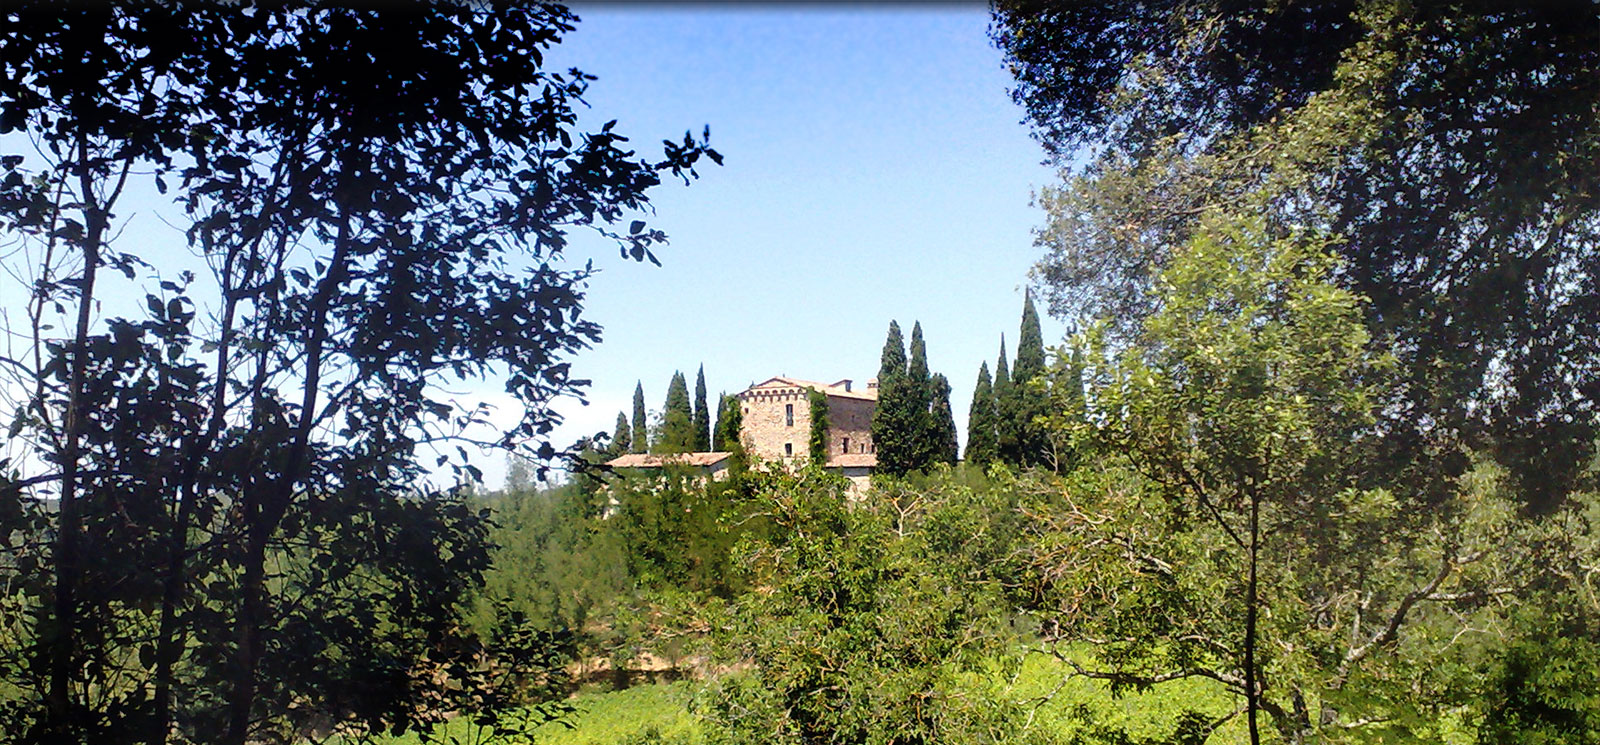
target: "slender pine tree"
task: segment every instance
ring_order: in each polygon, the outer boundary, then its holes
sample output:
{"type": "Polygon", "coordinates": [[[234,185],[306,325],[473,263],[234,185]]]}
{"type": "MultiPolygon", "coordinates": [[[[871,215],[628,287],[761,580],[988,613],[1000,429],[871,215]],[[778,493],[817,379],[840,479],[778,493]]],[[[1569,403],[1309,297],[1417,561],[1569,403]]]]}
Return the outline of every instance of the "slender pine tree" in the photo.
{"type": "Polygon", "coordinates": [[[681,372],[675,372],[670,382],[663,410],[660,436],[651,452],[664,453],[677,453],[692,452],[694,448],[693,414],[685,377],[681,372]]]}
{"type": "Polygon", "coordinates": [[[636,384],[632,405],[631,452],[636,453],[644,453],[650,450],[649,434],[644,394],[641,381],[636,384]]]}
{"type": "Polygon", "coordinates": [[[693,415],[694,437],[693,449],[698,452],[710,451],[711,447],[711,428],[703,363],[698,370],[694,395],[693,415]]]}
{"type": "Polygon", "coordinates": [[[980,370],[969,410],[968,433],[965,460],[981,468],[996,460],[996,415],[994,394],[987,362],[980,364],[980,370]]]}

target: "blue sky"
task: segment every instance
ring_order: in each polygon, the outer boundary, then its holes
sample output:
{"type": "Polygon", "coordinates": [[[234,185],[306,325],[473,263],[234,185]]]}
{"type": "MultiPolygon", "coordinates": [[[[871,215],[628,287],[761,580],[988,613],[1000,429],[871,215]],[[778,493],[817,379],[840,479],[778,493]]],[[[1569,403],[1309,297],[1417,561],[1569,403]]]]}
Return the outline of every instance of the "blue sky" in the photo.
{"type": "MultiPolygon", "coordinates": [[[[1030,204],[1031,192],[1054,179],[1011,102],[1000,53],[987,41],[987,8],[978,4],[892,6],[579,4],[579,28],[546,57],[551,66],[576,66],[596,76],[580,126],[594,130],[613,118],[644,154],[659,153],[659,140],[708,127],[726,165],[706,167],[695,184],[666,183],[653,192],[653,224],[669,233],[672,244],[658,251],[663,267],[623,260],[612,244],[592,234],[576,234],[566,260],[600,269],[588,290],[586,317],[604,326],[603,342],[573,358],[576,377],[592,379],[587,406],[568,399],[556,405],[567,421],[552,437],[558,447],[613,426],[617,412],[630,409],[635,381],[643,381],[648,407],[659,410],[674,370],[690,377],[703,362],[712,397],[779,375],[830,381],[874,377],[889,320],[924,325],[931,370],[946,373],[954,388],[952,402],[962,433],[979,362],[995,360],[1001,332],[1014,344],[1028,269],[1037,257],[1030,232],[1042,217],[1030,204]]],[[[108,271],[100,315],[140,315],[143,293],[186,268],[207,277],[204,264],[182,245],[180,209],[142,182],[133,186],[118,213],[120,240],[155,263],[154,275],[126,283],[108,271]]],[[[510,405],[497,382],[446,386],[466,400],[510,405]]],[[[504,456],[487,452],[479,462],[492,489],[503,480],[504,456]]],[[[27,277],[0,276],[0,296],[21,293],[27,277]]],[[[1060,341],[1061,324],[1045,318],[1046,344],[1060,341]]],[[[5,143],[8,153],[32,151],[15,133],[5,143]]]]}
{"type": "MultiPolygon", "coordinates": [[[[654,193],[655,223],[670,234],[672,244],[659,253],[663,267],[627,262],[600,241],[578,240],[574,258],[593,258],[601,272],[590,286],[587,316],[605,327],[604,342],[574,359],[578,375],[594,380],[587,408],[568,401],[558,441],[612,427],[617,412],[629,408],[635,382],[642,379],[649,407],[659,409],[671,374],[705,365],[711,396],[780,374],[820,380],[873,377],[889,320],[924,325],[931,367],[953,381],[952,403],[962,429],[980,361],[993,363],[1002,331],[1014,345],[1027,271],[1037,257],[1030,232],[1042,216],[1030,203],[1031,192],[1054,178],[1008,97],[1009,78],[986,34],[988,14],[981,4],[848,9],[834,6],[601,5],[576,7],[583,20],[549,61],[596,74],[585,125],[596,126],[611,118],[643,148],[706,125],[726,162],[689,187],[667,184],[654,193]]],[[[1046,343],[1060,341],[1061,324],[1045,318],[1046,343]]]]}

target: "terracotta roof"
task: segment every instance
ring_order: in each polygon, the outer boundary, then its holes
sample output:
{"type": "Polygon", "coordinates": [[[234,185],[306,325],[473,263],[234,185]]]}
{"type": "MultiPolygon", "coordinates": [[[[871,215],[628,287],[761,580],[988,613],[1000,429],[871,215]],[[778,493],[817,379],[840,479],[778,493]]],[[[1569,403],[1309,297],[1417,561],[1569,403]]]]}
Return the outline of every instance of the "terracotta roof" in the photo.
{"type": "Polygon", "coordinates": [[[796,387],[813,389],[834,397],[876,401],[878,396],[875,388],[864,390],[846,390],[843,385],[848,380],[842,380],[835,384],[830,384],[781,376],[777,376],[752,386],[739,394],[740,398],[753,390],[764,388],[796,387]]]}
{"type": "Polygon", "coordinates": [[[825,467],[876,467],[877,463],[876,453],[852,453],[850,454],[840,454],[830,455],[825,467]]]}
{"type": "Polygon", "coordinates": [[[694,452],[692,453],[666,454],[626,454],[606,463],[607,466],[614,468],[658,468],[673,464],[707,467],[717,465],[732,455],[727,452],[694,452]]]}

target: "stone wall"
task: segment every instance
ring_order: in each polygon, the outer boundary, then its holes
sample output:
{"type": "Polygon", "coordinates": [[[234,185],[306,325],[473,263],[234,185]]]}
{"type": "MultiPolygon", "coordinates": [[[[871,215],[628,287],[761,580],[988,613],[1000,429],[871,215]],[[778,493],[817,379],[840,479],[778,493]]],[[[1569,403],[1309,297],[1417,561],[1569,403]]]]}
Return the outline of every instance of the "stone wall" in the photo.
{"type": "Polygon", "coordinates": [[[794,386],[754,387],[740,394],[742,419],[741,438],[748,453],[763,461],[806,456],[809,438],[810,408],[805,388],[794,386]]]}
{"type": "MultiPolygon", "coordinates": [[[[748,453],[763,460],[802,459],[808,455],[810,428],[809,386],[775,379],[740,392],[742,421],[741,438],[748,453]]],[[[857,395],[837,395],[829,393],[828,455],[875,453],[870,431],[877,401],[857,395]]],[[[817,389],[829,392],[828,386],[816,383],[817,389]]]]}

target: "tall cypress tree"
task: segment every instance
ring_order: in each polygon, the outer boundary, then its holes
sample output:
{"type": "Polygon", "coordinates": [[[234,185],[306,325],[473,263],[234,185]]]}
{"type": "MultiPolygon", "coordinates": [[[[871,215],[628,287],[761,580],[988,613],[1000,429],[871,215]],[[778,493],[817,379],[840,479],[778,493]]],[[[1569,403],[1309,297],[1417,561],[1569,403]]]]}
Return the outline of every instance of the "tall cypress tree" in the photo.
{"type": "Polygon", "coordinates": [[[610,446],[606,452],[612,458],[631,452],[631,430],[627,416],[624,412],[619,411],[616,422],[610,446]]]}
{"type": "Polygon", "coordinates": [[[882,354],[879,373],[878,402],[871,425],[871,433],[877,451],[878,471],[898,477],[918,467],[912,450],[921,430],[923,418],[915,409],[916,394],[908,379],[906,351],[898,322],[891,321],[882,354]]]}
{"type": "Polygon", "coordinates": [[[677,453],[692,452],[694,448],[693,414],[685,377],[681,372],[675,372],[670,382],[663,410],[660,438],[651,451],[659,453],[677,453]]]}
{"type": "Polygon", "coordinates": [[[882,351],[878,381],[881,388],[904,376],[907,364],[906,352],[901,331],[896,321],[891,321],[889,327],[885,344],[882,351]]]}
{"type": "Polygon", "coordinates": [[[707,393],[703,367],[703,363],[698,370],[693,409],[693,416],[694,438],[693,449],[698,452],[710,451],[711,447],[710,417],[708,409],[707,393]]]}
{"type": "Polygon", "coordinates": [[[642,382],[638,382],[633,396],[631,453],[644,453],[649,451],[650,447],[646,408],[642,382]]]}
{"type": "Polygon", "coordinates": [[[1044,371],[1045,357],[1040,321],[1031,297],[1031,292],[1025,292],[1025,299],[1020,328],[1016,362],[1011,372],[1011,379],[1014,384],[1021,385],[1044,371]]]}
{"type": "Polygon", "coordinates": [[[999,353],[993,386],[993,391],[997,400],[1009,390],[1011,383],[1005,337],[1002,333],[999,353]]]}
{"type": "Polygon", "coordinates": [[[1039,318],[1029,292],[1025,297],[1020,329],[1017,359],[1010,376],[1010,381],[1005,391],[996,395],[998,418],[998,448],[1002,460],[1024,467],[1044,465],[1049,459],[1047,434],[1034,420],[1047,411],[1047,404],[1044,393],[1029,382],[1044,372],[1044,351],[1039,318]]]}
{"type": "Polygon", "coordinates": [[[932,425],[931,430],[932,462],[954,465],[958,460],[959,445],[957,431],[950,402],[951,387],[946,377],[942,374],[937,373],[932,375],[929,385],[932,399],[929,412],[932,425]]]}
{"type": "Polygon", "coordinates": [[[919,320],[914,325],[911,337],[907,370],[908,379],[917,383],[925,383],[929,378],[929,370],[927,361],[926,348],[919,320]]]}
{"type": "Polygon", "coordinates": [[[965,460],[969,463],[982,467],[994,461],[997,455],[995,437],[996,415],[994,394],[987,362],[980,364],[980,369],[969,413],[968,433],[965,460]]]}
{"type": "Polygon", "coordinates": [[[712,422],[711,445],[710,449],[714,451],[722,451],[723,433],[723,420],[726,414],[727,401],[728,397],[725,393],[720,393],[712,422]]]}

